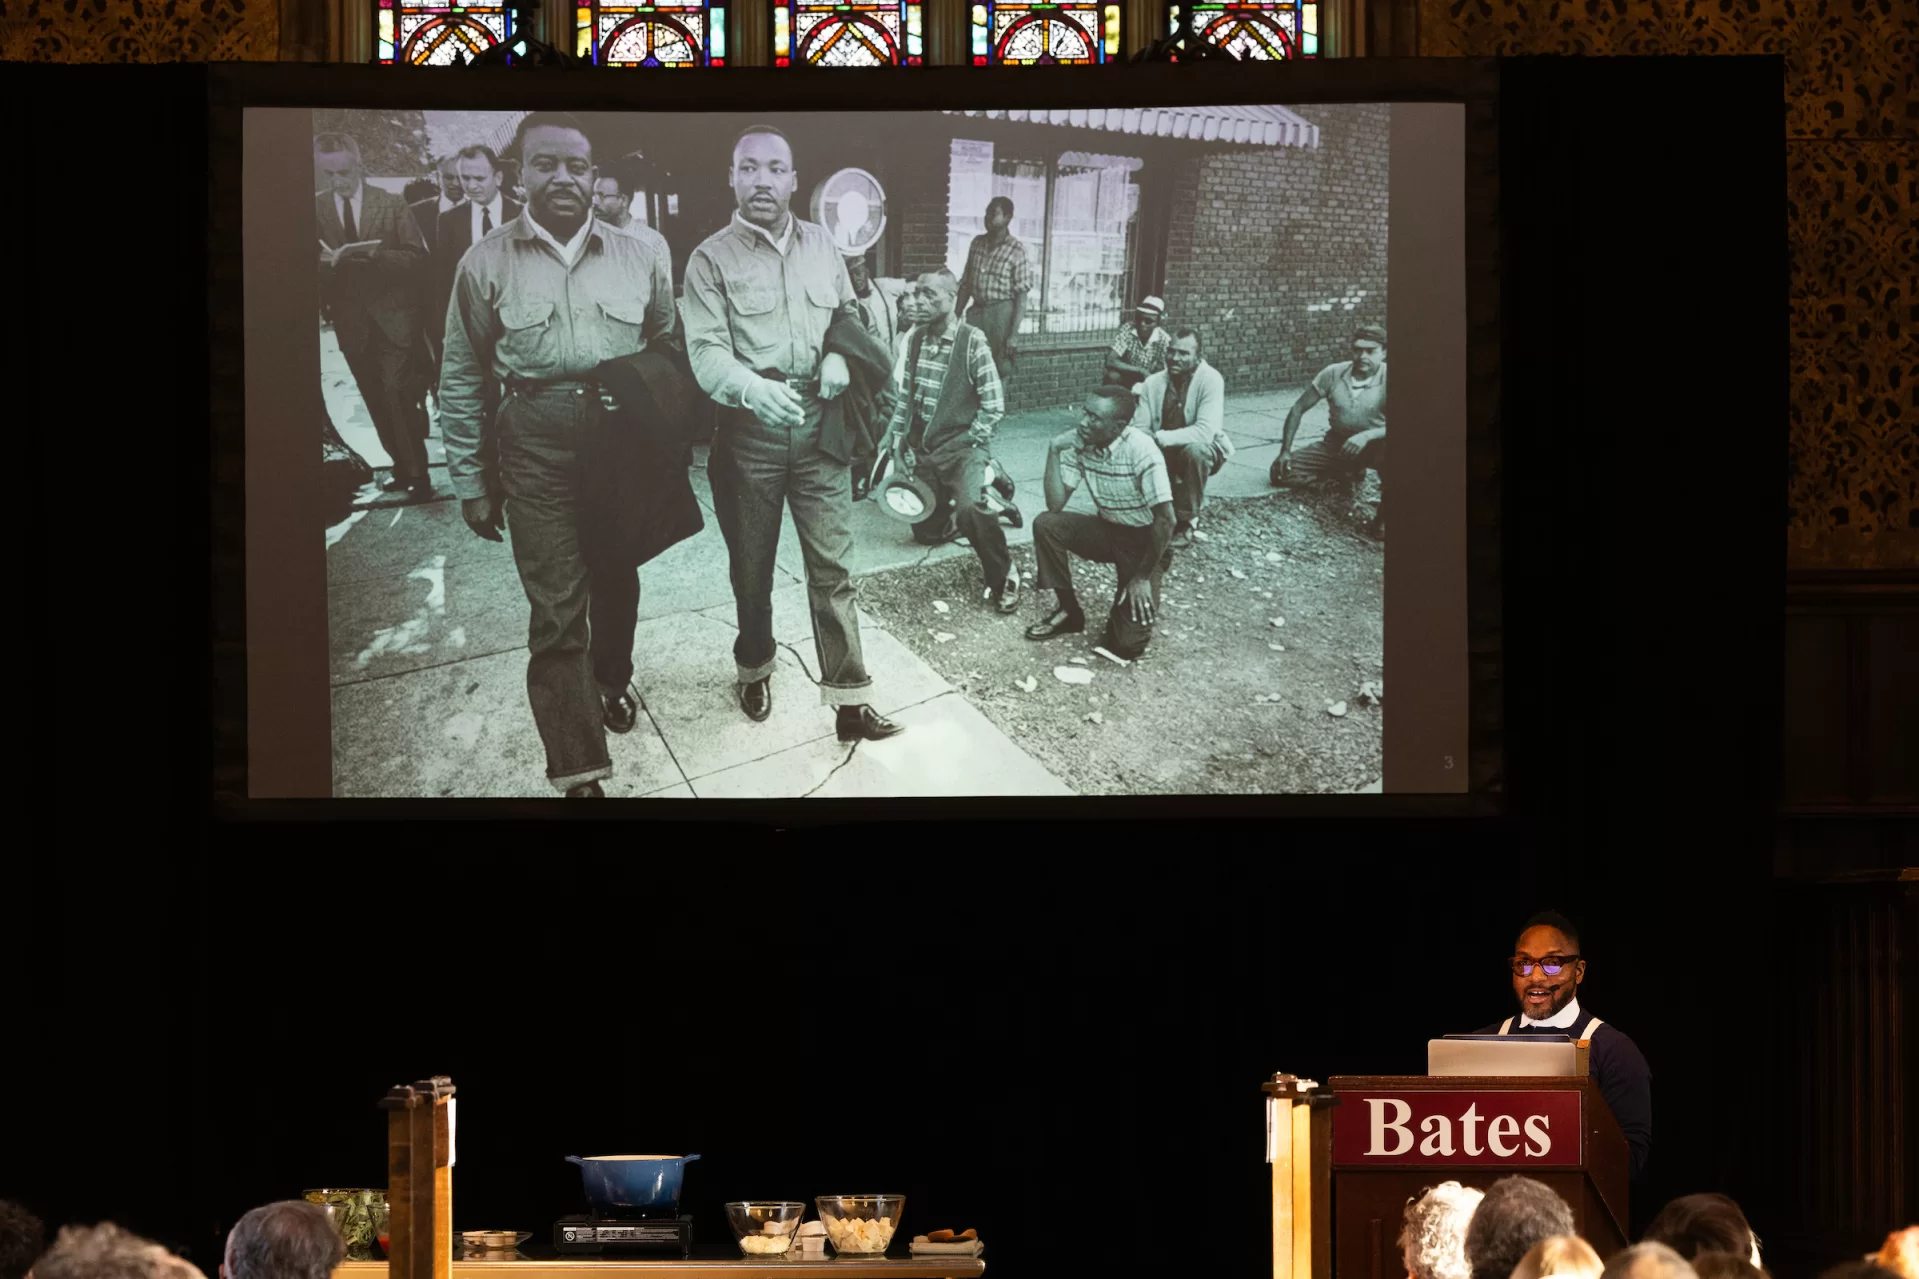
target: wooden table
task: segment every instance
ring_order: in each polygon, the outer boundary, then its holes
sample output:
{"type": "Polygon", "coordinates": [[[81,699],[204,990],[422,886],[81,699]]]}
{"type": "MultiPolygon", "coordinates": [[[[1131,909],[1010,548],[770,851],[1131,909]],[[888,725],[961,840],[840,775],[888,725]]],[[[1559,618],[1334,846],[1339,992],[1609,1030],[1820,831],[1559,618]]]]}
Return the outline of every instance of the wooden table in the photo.
{"type": "MultiPolygon", "coordinates": [[[[690,1258],[637,1256],[610,1258],[596,1257],[465,1259],[456,1253],[452,1265],[453,1279],[595,1279],[975,1279],[985,1271],[983,1258],[955,1257],[831,1257],[815,1261],[775,1259],[762,1260],[718,1254],[690,1258]]],[[[384,1261],[345,1261],[336,1272],[336,1279],[387,1279],[388,1266],[384,1261]]]]}

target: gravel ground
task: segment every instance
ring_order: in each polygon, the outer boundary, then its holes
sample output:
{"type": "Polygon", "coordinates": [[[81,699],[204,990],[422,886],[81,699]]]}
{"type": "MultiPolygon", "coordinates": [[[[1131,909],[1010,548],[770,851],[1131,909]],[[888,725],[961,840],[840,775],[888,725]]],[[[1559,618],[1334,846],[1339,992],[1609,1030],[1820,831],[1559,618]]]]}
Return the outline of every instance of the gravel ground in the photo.
{"type": "Polygon", "coordinates": [[[1031,589],[1031,547],[1013,548],[1028,588],[1017,616],[1003,617],[981,601],[980,570],[972,555],[874,576],[861,582],[861,602],[1007,734],[1079,794],[1225,794],[1353,792],[1381,778],[1381,706],[1360,696],[1369,681],[1383,698],[1383,549],[1360,534],[1344,503],[1329,496],[1276,494],[1269,497],[1209,501],[1199,525],[1206,538],[1175,554],[1154,639],[1142,660],[1123,668],[1090,651],[1101,625],[1097,614],[1117,589],[1111,567],[1076,563],[1075,583],[1089,614],[1088,635],[1035,644],[1021,632],[1052,610],[1052,595],[1031,589]],[[1063,682],[1054,669],[1080,666],[1094,676],[1088,685],[1063,682]]]}

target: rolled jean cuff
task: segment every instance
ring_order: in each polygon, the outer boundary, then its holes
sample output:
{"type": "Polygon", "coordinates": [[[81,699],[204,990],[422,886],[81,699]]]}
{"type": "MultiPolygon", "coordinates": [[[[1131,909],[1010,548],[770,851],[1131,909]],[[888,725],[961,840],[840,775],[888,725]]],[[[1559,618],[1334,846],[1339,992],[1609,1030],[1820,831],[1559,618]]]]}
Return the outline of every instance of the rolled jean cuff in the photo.
{"type": "Polygon", "coordinates": [[[744,686],[769,677],[776,671],[778,663],[777,654],[759,666],[751,667],[736,664],[738,685],[744,686]]]}
{"type": "Polygon", "coordinates": [[[820,687],[821,705],[834,707],[869,704],[872,682],[869,678],[852,685],[835,685],[822,683],[820,687]]]}
{"type": "Polygon", "coordinates": [[[610,763],[596,768],[556,777],[549,777],[550,782],[556,790],[562,794],[576,786],[589,782],[610,779],[614,773],[610,763]]]}

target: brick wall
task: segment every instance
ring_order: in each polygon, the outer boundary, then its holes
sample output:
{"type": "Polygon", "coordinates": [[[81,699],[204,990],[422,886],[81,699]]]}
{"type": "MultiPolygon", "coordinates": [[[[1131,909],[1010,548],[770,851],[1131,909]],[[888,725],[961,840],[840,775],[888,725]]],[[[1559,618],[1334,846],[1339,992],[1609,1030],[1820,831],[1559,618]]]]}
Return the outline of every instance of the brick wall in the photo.
{"type": "Polygon", "coordinates": [[[1389,107],[1382,105],[1330,105],[1292,108],[1322,129],[1319,149],[1278,148],[1194,156],[1177,164],[1166,280],[1168,322],[1193,324],[1203,335],[1208,360],[1225,374],[1230,391],[1254,391],[1304,383],[1327,364],[1344,358],[1356,323],[1386,323],[1389,107]]]}

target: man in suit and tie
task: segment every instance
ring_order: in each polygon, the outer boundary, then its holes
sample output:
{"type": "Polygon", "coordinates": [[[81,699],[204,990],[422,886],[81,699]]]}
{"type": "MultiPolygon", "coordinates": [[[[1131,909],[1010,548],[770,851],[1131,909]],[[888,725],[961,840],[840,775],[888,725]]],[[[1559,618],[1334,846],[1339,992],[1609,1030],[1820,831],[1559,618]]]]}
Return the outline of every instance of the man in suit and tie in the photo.
{"type": "Polygon", "coordinates": [[[1138,408],[1131,424],[1154,440],[1163,454],[1172,488],[1176,524],[1170,545],[1178,550],[1190,546],[1208,481],[1236,451],[1224,425],[1225,382],[1221,373],[1202,358],[1200,334],[1189,327],[1175,329],[1165,353],[1165,366],[1137,384],[1138,408]]]}
{"type": "Polygon", "coordinates": [[[462,149],[454,159],[464,201],[439,214],[434,253],[436,290],[430,302],[434,308],[431,324],[437,338],[443,337],[447,309],[460,260],[472,246],[494,230],[518,217],[523,207],[502,192],[504,169],[501,161],[490,146],[474,145],[462,149]]]}
{"type": "Polygon", "coordinates": [[[463,194],[457,167],[457,156],[447,156],[438,161],[434,177],[437,193],[409,204],[430,253],[435,250],[437,225],[440,216],[462,202],[463,194]]]}
{"type": "Polygon", "coordinates": [[[423,497],[432,496],[425,442],[429,430],[423,402],[428,374],[420,358],[419,287],[427,262],[425,243],[403,199],[366,183],[357,140],[345,133],[325,133],[314,139],[315,165],[325,187],[316,196],[316,220],[321,241],[338,255],[323,251],[319,260],[321,300],[382,446],[392,460],[392,475],[382,487],[423,497]]]}

